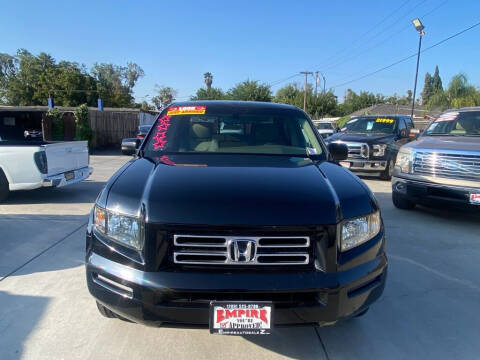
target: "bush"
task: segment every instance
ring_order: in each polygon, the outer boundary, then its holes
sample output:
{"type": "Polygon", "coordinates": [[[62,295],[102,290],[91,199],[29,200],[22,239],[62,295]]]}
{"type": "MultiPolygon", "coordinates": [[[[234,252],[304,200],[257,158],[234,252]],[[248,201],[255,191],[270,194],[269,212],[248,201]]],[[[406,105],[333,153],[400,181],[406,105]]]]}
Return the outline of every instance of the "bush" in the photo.
{"type": "Polygon", "coordinates": [[[91,141],[93,137],[93,133],[90,127],[89,120],[89,114],[87,105],[83,104],[76,109],[74,113],[76,126],[76,133],[75,140],[87,140],[90,148],[91,145],[91,141]]]}
{"type": "Polygon", "coordinates": [[[47,116],[52,120],[52,140],[55,141],[60,141],[64,140],[63,114],[58,110],[58,109],[55,108],[51,109],[47,112],[47,116]]]}

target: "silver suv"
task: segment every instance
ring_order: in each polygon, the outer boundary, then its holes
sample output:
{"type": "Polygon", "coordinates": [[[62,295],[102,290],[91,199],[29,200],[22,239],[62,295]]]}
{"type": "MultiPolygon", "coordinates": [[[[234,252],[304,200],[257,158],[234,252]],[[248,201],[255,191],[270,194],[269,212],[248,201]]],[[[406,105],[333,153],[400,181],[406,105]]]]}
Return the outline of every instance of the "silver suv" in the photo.
{"type": "Polygon", "coordinates": [[[403,146],[398,153],[392,179],[392,197],[395,207],[403,209],[413,209],[417,203],[435,203],[448,202],[468,207],[480,209],[480,107],[447,110],[430,124],[418,139],[403,146]]]}

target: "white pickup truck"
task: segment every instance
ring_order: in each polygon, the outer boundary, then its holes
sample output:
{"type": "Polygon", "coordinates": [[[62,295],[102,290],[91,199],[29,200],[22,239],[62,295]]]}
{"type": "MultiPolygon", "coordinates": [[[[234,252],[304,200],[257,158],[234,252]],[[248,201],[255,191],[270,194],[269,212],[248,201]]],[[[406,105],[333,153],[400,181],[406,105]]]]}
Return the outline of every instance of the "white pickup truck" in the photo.
{"type": "Polygon", "coordinates": [[[40,141],[4,141],[0,141],[0,202],[8,197],[9,191],[34,189],[42,187],[60,187],[81,181],[89,177],[93,170],[89,165],[89,157],[87,141],[56,142],[52,143],[40,141]]]}

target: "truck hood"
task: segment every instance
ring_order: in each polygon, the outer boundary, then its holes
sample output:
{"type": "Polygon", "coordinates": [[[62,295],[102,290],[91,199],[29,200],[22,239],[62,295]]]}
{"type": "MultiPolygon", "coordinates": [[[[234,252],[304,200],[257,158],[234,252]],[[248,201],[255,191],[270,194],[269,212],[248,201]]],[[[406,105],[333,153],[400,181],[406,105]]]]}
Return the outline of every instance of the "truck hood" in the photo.
{"type": "Polygon", "coordinates": [[[227,225],[312,225],[335,224],[344,218],[350,218],[367,214],[376,210],[377,206],[373,196],[364,183],[346,169],[328,162],[316,163],[304,158],[272,156],[177,155],[168,157],[163,156],[159,162],[143,158],[138,159],[121,169],[121,174],[114,176],[115,180],[110,182],[105,189],[109,194],[98,199],[106,198],[104,206],[111,210],[137,216],[144,207],[147,223],[227,225]]]}
{"type": "Polygon", "coordinates": [[[361,142],[369,144],[381,144],[390,142],[395,139],[396,135],[392,134],[382,134],[374,133],[376,134],[360,133],[355,133],[344,132],[340,133],[337,133],[329,137],[327,141],[333,141],[356,142],[361,142]]]}
{"type": "Polygon", "coordinates": [[[405,147],[409,147],[415,149],[421,150],[448,151],[461,151],[478,152],[480,156],[480,137],[466,136],[420,136],[417,140],[407,144],[405,147]]]}

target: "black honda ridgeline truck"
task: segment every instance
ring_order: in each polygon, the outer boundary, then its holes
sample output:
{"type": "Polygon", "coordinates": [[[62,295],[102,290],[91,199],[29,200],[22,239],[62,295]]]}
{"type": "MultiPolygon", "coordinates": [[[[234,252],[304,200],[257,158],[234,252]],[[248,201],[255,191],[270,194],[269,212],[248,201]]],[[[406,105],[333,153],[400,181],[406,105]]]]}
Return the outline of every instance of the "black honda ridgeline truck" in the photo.
{"type": "Polygon", "coordinates": [[[153,326],[210,327],[210,331],[223,334],[268,334],[274,326],[325,325],[350,317],[363,315],[383,292],[387,269],[384,229],[379,207],[374,196],[362,181],[337,163],[348,155],[345,145],[333,143],[326,147],[307,115],[296,107],[271,103],[207,101],[172,104],[161,113],[132,160],[125,164],[108,182],[99,195],[90,216],[86,239],[86,272],[89,291],[96,298],[98,308],[104,316],[122,318],[153,326]]]}

